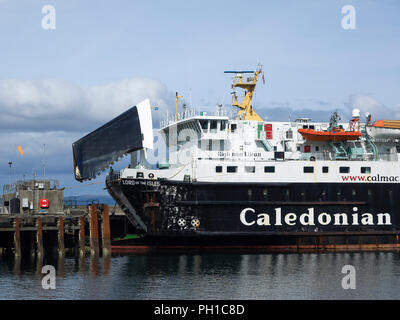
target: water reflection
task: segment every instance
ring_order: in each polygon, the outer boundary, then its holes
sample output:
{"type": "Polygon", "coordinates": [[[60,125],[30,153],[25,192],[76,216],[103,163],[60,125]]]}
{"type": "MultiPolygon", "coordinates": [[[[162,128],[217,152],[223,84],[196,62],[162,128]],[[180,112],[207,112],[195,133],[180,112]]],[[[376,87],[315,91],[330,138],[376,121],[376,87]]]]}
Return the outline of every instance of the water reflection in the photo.
{"type": "Polygon", "coordinates": [[[89,268],[89,272],[90,276],[97,276],[99,273],[99,257],[98,253],[93,253],[95,254],[90,254],[90,257],[89,262],[90,260],[89,268]]]}
{"type": "Polygon", "coordinates": [[[21,273],[21,256],[15,256],[14,261],[14,274],[16,275],[20,275],[21,273]]]}
{"type": "Polygon", "coordinates": [[[102,258],[103,268],[103,273],[104,275],[108,275],[110,273],[111,265],[111,254],[109,253],[104,253],[102,258]]]}
{"type": "Polygon", "coordinates": [[[57,299],[400,299],[400,293],[398,289],[400,283],[400,258],[398,253],[388,252],[367,252],[361,253],[292,254],[161,254],[117,256],[108,255],[70,256],[34,257],[10,258],[2,257],[0,263],[0,277],[3,283],[0,298],[57,299]],[[41,288],[42,267],[47,264],[55,265],[57,277],[57,290],[46,290],[41,288]],[[348,264],[353,265],[357,273],[357,290],[342,290],[341,281],[344,276],[341,272],[343,266],[348,264]]]}

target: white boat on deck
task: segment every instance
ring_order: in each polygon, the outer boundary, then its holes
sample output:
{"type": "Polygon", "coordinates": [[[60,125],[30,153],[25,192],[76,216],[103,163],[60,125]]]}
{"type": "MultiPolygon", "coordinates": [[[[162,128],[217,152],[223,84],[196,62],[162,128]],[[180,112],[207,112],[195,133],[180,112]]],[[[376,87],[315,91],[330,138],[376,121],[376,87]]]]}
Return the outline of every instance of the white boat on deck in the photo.
{"type": "Polygon", "coordinates": [[[400,137],[400,120],[379,120],[374,123],[374,124],[366,126],[367,134],[377,139],[399,139],[400,137]]]}

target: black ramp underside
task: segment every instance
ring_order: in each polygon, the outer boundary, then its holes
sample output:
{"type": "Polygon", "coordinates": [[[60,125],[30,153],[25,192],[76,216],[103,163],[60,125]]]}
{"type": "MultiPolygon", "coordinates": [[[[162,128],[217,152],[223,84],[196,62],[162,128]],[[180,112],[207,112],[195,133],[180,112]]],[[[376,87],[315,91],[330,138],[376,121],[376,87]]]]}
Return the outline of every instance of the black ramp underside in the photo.
{"type": "Polygon", "coordinates": [[[137,150],[142,149],[143,145],[143,137],[140,124],[137,106],[135,106],[99,128],[73,143],[73,150],[75,173],[75,178],[80,181],[87,180],[94,178],[116,161],[127,153],[137,150]]]}

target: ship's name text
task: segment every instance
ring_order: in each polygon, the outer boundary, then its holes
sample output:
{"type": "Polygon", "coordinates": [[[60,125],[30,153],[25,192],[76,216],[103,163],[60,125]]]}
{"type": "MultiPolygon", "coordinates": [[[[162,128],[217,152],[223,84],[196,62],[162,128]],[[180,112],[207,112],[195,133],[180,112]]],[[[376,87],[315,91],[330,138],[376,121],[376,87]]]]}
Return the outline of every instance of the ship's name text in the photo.
{"type": "Polygon", "coordinates": [[[227,152],[219,151],[218,153],[218,157],[224,158],[237,157],[261,157],[261,153],[259,152],[252,152],[248,151],[244,152],[227,152]]]}
{"type": "Polygon", "coordinates": [[[283,214],[281,208],[275,208],[275,215],[271,215],[267,213],[256,213],[255,209],[251,208],[243,209],[240,214],[240,220],[243,225],[248,226],[258,225],[259,226],[281,226],[284,224],[290,226],[294,226],[299,223],[305,226],[312,226],[319,225],[324,226],[329,225],[346,226],[351,225],[355,226],[360,225],[391,225],[391,217],[389,213],[380,213],[376,215],[369,213],[359,213],[357,207],[353,207],[353,211],[351,214],[341,213],[332,214],[325,212],[315,214],[314,208],[308,208],[307,212],[303,213],[299,215],[295,213],[289,213],[283,214]]]}

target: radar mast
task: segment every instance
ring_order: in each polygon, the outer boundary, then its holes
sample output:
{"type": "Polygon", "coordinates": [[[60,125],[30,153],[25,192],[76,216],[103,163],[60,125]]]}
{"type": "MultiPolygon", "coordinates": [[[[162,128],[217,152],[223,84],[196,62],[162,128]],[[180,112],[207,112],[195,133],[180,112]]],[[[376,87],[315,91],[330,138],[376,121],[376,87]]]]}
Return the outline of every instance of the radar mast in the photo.
{"type": "Polygon", "coordinates": [[[256,71],[226,71],[223,73],[232,73],[236,75],[233,77],[232,88],[233,89],[232,96],[232,106],[239,108],[237,115],[237,120],[256,120],[262,122],[263,120],[254,110],[252,106],[252,100],[254,95],[255,89],[259,75],[262,74],[264,82],[264,76],[261,65],[259,65],[256,71]],[[238,87],[245,90],[245,95],[243,101],[239,103],[237,94],[235,89],[238,87]],[[246,74],[251,74],[250,76],[246,76],[246,74]]]}

